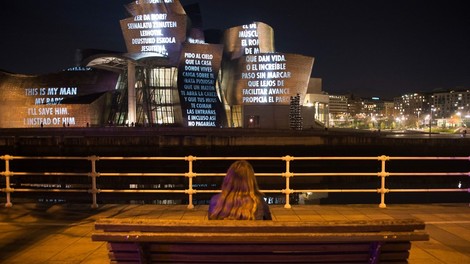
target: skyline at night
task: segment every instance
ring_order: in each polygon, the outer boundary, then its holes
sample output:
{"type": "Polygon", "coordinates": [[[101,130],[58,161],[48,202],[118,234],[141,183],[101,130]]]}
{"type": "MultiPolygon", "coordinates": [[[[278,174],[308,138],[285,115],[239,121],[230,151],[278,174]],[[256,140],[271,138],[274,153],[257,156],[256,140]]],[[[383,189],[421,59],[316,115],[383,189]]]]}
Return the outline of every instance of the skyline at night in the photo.
{"type": "MultiPolygon", "coordinates": [[[[223,31],[229,28],[257,21],[268,24],[274,29],[275,47],[276,51],[300,54],[316,58],[311,77],[323,78],[323,90],[331,94],[353,93],[360,96],[378,96],[388,99],[410,92],[427,92],[441,88],[470,87],[470,35],[468,9],[463,1],[380,1],[317,1],[295,0],[289,2],[260,0],[254,1],[241,0],[236,2],[208,0],[181,0],[182,6],[199,2],[204,29],[217,29],[223,31]]],[[[91,48],[122,52],[126,50],[118,21],[127,16],[124,6],[132,1],[126,0],[38,1],[20,1],[10,1],[3,3],[1,21],[4,26],[1,46],[0,69],[16,73],[35,74],[55,72],[75,65],[75,50],[91,48]]]]}

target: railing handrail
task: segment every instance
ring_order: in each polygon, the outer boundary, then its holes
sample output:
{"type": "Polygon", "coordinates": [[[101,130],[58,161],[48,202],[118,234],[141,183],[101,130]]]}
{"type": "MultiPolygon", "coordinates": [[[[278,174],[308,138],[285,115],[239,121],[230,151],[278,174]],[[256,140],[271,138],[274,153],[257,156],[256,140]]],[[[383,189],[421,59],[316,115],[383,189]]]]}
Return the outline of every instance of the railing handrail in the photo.
{"type": "Polygon", "coordinates": [[[284,207],[291,208],[289,195],[295,193],[315,192],[320,193],[346,192],[357,193],[379,193],[381,199],[380,208],[385,208],[385,194],[393,192],[470,192],[470,188],[454,188],[390,189],[386,187],[386,178],[393,176],[414,176],[425,177],[448,176],[470,176],[470,172],[439,172],[431,171],[409,172],[390,172],[386,170],[386,162],[394,160],[408,161],[413,160],[426,160],[437,161],[456,160],[469,161],[470,157],[392,157],[388,156],[346,157],[296,157],[292,156],[272,157],[198,157],[194,156],[174,157],[123,157],[77,156],[73,157],[61,156],[22,156],[2,155],[0,159],[4,161],[5,170],[0,173],[5,179],[5,187],[0,190],[6,194],[6,207],[11,207],[11,193],[16,192],[62,192],[66,193],[81,192],[86,192],[91,194],[93,198],[92,208],[97,208],[97,194],[102,193],[182,193],[189,196],[188,208],[193,208],[193,195],[199,193],[217,193],[221,190],[202,190],[193,188],[193,177],[224,177],[226,172],[193,172],[193,163],[199,161],[247,160],[280,161],[285,163],[285,171],[273,172],[259,172],[254,175],[258,177],[285,177],[285,189],[260,190],[265,193],[274,193],[285,194],[286,200],[284,207]],[[143,189],[98,189],[96,183],[97,177],[185,177],[189,179],[187,189],[153,189],[149,190],[143,189]],[[290,188],[290,178],[297,177],[379,177],[382,185],[377,189],[300,189],[294,190],[290,188]],[[291,161],[308,161],[319,160],[358,161],[362,160],[379,161],[381,165],[381,171],[373,172],[291,172],[291,161]],[[180,172],[100,172],[96,171],[96,161],[182,161],[187,162],[188,170],[180,172]],[[91,187],[87,189],[70,189],[48,188],[43,189],[21,188],[11,188],[10,178],[17,176],[50,176],[59,177],[82,176],[91,178],[91,187]],[[10,171],[10,162],[15,160],[85,160],[90,162],[91,169],[85,172],[39,171],[10,171]]]}

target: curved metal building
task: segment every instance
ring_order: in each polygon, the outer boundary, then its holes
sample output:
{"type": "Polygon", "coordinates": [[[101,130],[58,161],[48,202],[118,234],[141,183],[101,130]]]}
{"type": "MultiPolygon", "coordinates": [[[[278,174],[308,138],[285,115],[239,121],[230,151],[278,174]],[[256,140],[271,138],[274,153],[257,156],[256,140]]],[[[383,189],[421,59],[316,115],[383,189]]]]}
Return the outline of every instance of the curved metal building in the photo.
{"type": "Polygon", "coordinates": [[[107,125],[205,127],[248,127],[301,129],[304,121],[309,124],[315,123],[313,112],[303,107],[306,100],[314,59],[306,56],[277,52],[274,46],[274,30],[265,23],[255,22],[227,29],[217,37],[206,35],[203,29],[198,5],[183,7],[178,0],[136,0],[126,6],[129,16],[120,22],[127,49],[126,53],[83,51],[79,67],[57,73],[38,76],[29,76],[0,72],[0,96],[1,100],[0,127],[77,126],[103,126],[107,125]]]}

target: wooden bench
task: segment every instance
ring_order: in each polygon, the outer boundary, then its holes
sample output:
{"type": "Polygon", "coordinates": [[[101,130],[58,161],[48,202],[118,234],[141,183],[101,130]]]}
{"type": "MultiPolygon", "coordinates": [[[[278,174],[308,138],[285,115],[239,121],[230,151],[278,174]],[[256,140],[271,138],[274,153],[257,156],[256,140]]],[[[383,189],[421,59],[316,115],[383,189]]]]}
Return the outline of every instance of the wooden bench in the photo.
{"type": "Polygon", "coordinates": [[[301,221],[290,222],[276,221],[185,221],[146,219],[102,219],[95,223],[96,232],[92,233],[92,241],[107,241],[111,263],[276,263],[407,263],[412,241],[429,240],[429,236],[424,231],[424,222],[412,219],[400,220],[350,221],[331,221],[323,222],[301,221]]]}

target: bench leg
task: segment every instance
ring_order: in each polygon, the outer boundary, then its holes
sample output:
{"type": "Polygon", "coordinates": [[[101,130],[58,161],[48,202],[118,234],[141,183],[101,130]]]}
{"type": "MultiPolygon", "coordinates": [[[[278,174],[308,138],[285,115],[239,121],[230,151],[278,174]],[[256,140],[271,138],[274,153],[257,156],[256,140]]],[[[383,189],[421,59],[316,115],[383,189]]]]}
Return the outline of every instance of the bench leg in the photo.
{"type": "Polygon", "coordinates": [[[138,252],[140,260],[140,263],[143,264],[151,263],[151,259],[149,259],[149,255],[144,252],[149,252],[149,248],[147,244],[145,243],[136,243],[136,247],[138,248],[138,252]]]}

